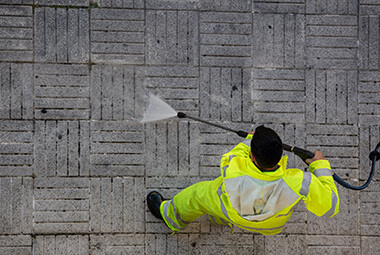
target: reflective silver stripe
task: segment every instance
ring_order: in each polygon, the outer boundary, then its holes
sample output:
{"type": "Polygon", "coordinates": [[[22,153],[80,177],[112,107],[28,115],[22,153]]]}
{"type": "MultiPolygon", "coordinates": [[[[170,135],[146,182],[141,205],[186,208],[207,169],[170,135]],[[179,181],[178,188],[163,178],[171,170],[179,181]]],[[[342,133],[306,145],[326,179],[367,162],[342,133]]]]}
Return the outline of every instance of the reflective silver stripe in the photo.
{"type": "Polygon", "coordinates": [[[332,171],[330,169],[324,168],[320,168],[322,169],[316,169],[313,173],[316,177],[325,176],[332,176],[332,171]]]}
{"type": "Polygon", "coordinates": [[[172,199],[170,203],[172,204],[174,212],[174,214],[177,220],[184,224],[189,224],[192,222],[189,222],[182,220],[180,215],[178,213],[177,215],[176,208],[174,203],[174,199],[172,199]]]}
{"type": "Polygon", "coordinates": [[[215,216],[209,215],[210,219],[211,220],[213,224],[218,225],[214,217],[215,216]]]}
{"type": "Polygon", "coordinates": [[[222,169],[224,170],[223,175],[223,177],[226,177],[226,174],[227,168],[230,166],[228,165],[224,166],[222,169]]]}
{"type": "MultiPolygon", "coordinates": [[[[224,170],[223,177],[226,177],[226,174],[227,168],[230,166],[228,165],[224,166],[222,169],[224,170]]],[[[231,160],[235,157],[237,156],[233,155],[230,155],[229,158],[229,162],[231,162],[231,160]]]]}
{"type": "Polygon", "coordinates": [[[228,222],[226,222],[223,218],[219,218],[223,224],[228,224],[228,222]]]}
{"type": "Polygon", "coordinates": [[[334,191],[331,188],[332,193],[331,200],[331,206],[330,210],[323,215],[323,217],[330,217],[334,214],[335,210],[338,200],[338,199],[334,191]]]}
{"type": "Polygon", "coordinates": [[[284,214],[277,215],[276,218],[279,217],[287,216],[291,213],[293,212],[293,207],[288,213],[284,214]]]}
{"type": "Polygon", "coordinates": [[[307,196],[309,192],[309,186],[311,182],[311,179],[312,177],[310,172],[304,172],[304,175],[302,185],[300,190],[300,194],[304,196],[307,196]]]}
{"type": "Polygon", "coordinates": [[[164,204],[164,215],[167,221],[173,226],[178,229],[183,229],[180,227],[168,216],[169,206],[170,203],[168,202],[164,204]]]}
{"type": "Polygon", "coordinates": [[[272,228],[254,228],[245,226],[238,224],[231,220],[229,216],[228,217],[227,209],[226,209],[221,197],[223,193],[222,188],[223,182],[219,187],[217,191],[217,195],[218,194],[220,199],[221,209],[225,217],[231,222],[235,225],[242,228],[249,229],[255,231],[273,230],[279,229],[283,228],[285,224],[283,226],[272,228]]]}

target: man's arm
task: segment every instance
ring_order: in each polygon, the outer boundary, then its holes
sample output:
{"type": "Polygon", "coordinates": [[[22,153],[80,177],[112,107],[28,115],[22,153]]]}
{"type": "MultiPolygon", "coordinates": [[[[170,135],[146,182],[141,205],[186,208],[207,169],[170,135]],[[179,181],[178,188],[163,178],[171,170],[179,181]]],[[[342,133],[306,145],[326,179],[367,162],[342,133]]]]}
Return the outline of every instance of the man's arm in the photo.
{"type": "Polygon", "coordinates": [[[308,187],[308,194],[304,200],[307,206],[307,209],[312,212],[318,216],[332,217],[339,212],[339,197],[337,188],[333,179],[332,174],[330,163],[326,160],[322,153],[316,150],[314,158],[306,160],[309,165],[309,170],[311,174],[308,173],[304,173],[304,182],[310,175],[310,184],[308,187]]]}

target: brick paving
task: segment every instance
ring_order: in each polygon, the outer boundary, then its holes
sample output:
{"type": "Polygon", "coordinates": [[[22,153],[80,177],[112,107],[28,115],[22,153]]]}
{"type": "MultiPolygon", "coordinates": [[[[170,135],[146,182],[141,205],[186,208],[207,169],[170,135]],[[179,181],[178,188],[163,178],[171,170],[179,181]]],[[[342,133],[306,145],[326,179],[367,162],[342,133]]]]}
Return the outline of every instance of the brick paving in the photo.
{"type": "MultiPolygon", "coordinates": [[[[146,108],[149,93],[156,94],[178,111],[230,127],[249,131],[261,124],[271,127],[279,133],[285,143],[313,150],[320,149],[330,161],[335,172],[352,184],[364,183],[368,175],[370,166],[368,154],[380,140],[380,1],[370,0],[177,0],[0,0],[0,254],[66,255],[149,254],[338,254],[356,255],[379,254],[380,230],[380,178],[377,172],[370,187],[360,192],[339,188],[341,203],[340,213],[332,219],[319,218],[308,212],[303,204],[298,204],[290,221],[279,236],[264,236],[237,229],[233,235],[229,227],[212,225],[206,217],[201,217],[186,229],[174,235],[147,211],[144,198],[149,191],[158,190],[168,199],[180,190],[201,180],[209,180],[219,176],[219,157],[241,140],[236,135],[192,121],[175,119],[145,124],[138,123],[146,108]]],[[[288,166],[305,169],[304,162],[290,154],[288,166]]]]}

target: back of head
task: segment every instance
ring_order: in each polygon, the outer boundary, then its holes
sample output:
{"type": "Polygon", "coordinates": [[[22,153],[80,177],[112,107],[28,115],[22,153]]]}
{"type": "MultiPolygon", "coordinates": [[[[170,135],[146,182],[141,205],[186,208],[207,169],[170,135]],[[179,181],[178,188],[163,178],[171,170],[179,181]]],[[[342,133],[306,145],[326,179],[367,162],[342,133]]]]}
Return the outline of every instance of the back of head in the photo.
{"type": "Polygon", "coordinates": [[[281,158],[283,150],[282,146],[282,142],[280,138],[275,131],[269,128],[262,126],[256,127],[256,129],[251,142],[251,150],[255,158],[257,163],[260,167],[267,168],[271,168],[277,165],[281,158]]]}

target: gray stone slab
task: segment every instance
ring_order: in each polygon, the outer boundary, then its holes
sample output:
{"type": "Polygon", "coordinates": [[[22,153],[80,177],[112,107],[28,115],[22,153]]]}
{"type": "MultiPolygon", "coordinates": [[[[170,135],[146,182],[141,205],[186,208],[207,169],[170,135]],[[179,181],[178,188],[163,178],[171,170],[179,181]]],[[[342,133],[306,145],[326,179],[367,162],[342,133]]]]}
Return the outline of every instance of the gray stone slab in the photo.
{"type": "Polygon", "coordinates": [[[90,205],[91,223],[91,233],[134,233],[144,231],[145,221],[145,203],[144,180],[141,178],[136,178],[126,177],[124,178],[91,178],[91,201],[90,205]]]}
{"type": "Polygon", "coordinates": [[[335,254],[339,253],[348,254],[360,254],[360,238],[355,236],[343,236],[345,235],[340,236],[318,235],[311,235],[307,237],[308,245],[308,251],[314,254],[335,254]]]}
{"type": "Polygon", "coordinates": [[[251,88],[251,74],[248,69],[232,68],[201,68],[200,81],[200,116],[204,119],[208,119],[228,121],[249,121],[252,119],[252,115],[250,114],[252,101],[251,96],[248,92],[251,88]]]}
{"type": "Polygon", "coordinates": [[[36,95],[34,102],[35,112],[35,119],[53,119],[57,120],[62,119],[89,119],[90,113],[90,102],[89,69],[87,65],[41,64],[35,64],[34,69],[34,83],[36,95]]]}
{"type": "Polygon", "coordinates": [[[38,184],[34,196],[34,231],[41,234],[76,233],[89,233],[89,219],[90,183],[88,179],[82,179],[66,178],[57,180],[53,178],[37,178],[38,184]],[[69,186],[63,184],[66,182],[70,182],[69,186]]]}
{"type": "Polygon", "coordinates": [[[319,14],[338,14],[342,15],[347,14],[351,14],[355,15],[358,11],[358,2],[354,0],[342,0],[344,1],[335,0],[331,1],[327,0],[323,0],[319,1],[306,1],[306,12],[308,13],[319,14]]]}
{"type": "Polygon", "coordinates": [[[305,102],[304,77],[303,70],[299,70],[295,69],[291,70],[261,69],[253,69],[252,75],[253,93],[253,104],[252,102],[253,120],[257,123],[283,123],[285,118],[288,122],[295,123],[304,123],[305,102]]]}
{"type": "MultiPolygon", "coordinates": [[[[35,8],[35,61],[38,62],[42,62],[85,63],[89,61],[89,13],[87,9],[77,9],[51,8],[48,7],[44,8],[35,8]]],[[[55,5],[59,5],[60,3],[53,2],[55,5]]]]}
{"type": "Polygon", "coordinates": [[[142,125],[135,122],[108,122],[100,121],[91,123],[91,138],[90,142],[91,150],[90,160],[91,166],[91,176],[130,176],[143,175],[145,170],[144,165],[145,158],[144,137],[142,125]]]}
{"type": "Polygon", "coordinates": [[[306,94],[307,120],[308,122],[325,123],[350,124],[357,124],[357,99],[358,95],[357,86],[357,77],[358,75],[356,71],[334,71],[312,70],[308,70],[306,73],[306,94]]]}
{"type": "Polygon", "coordinates": [[[292,13],[296,14],[305,13],[305,4],[307,1],[297,1],[293,0],[281,1],[256,0],[254,1],[253,2],[253,12],[258,13],[292,13]]]}
{"type": "Polygon", "coordinates": [[[34,254],[39,255],[58,254],[62,254],[66,255],[73,254],[85,255],[90,254],[89,245],[89,236],[83,235],[37,235],[34,240],[34,254]]]}
{"type": "Polygon", "coordinates": [[[34,134],[33,133],[33,123],[30,121],[0,121],[0,158],[1,162],[0,171],[0,176],[31,176],[33,172],[33,158],[34,150],[32,142],[34,134]]]}
{"type": "Polygon", "coordinates": [[[252,34],[252,20],[249,14],[239,13],[221,13],[211,12],[209,13],[205,12],[200,15],[200,26],[199,30],[201,38],[205,36],[217,36],[220,40],[212,42],[205,40],[201,41],[200,48],[200,66],[216,66],[239,67],[249,67],[252,65],[251,54],[251,44],[241,45],[224,44],[223,41],[225,41],[233,35],[243,36],[251,38],[252,34]]]}
{"type": "Polygon", "coordinates": [[[267,14],[255,13],[253,17],[253,65],[256,67],[284,67],[295,68],[303,67],[305,63],[305,15],[281,14],[267,14]]]}
{"type": "Polygon", "coordinates": [[[252,2],[247,0],[238,0],[230,2],[231,1],[223,1],[223,2],[216,0],[203,0],[201,1],[200,2],[200,6],[201,10],[223,11],[232,11],[247,12],[251,12],[252,10],[252,2]]]}
{"type": "Polygon", "coordinates": [[[32,206],[33,194],[32,189],[33,187],[32,178],[24,177],[0,177],[0,188],[1,192],[0,201],[1,206],[0,209],[1,221],[0,234],[25,234],[32,233],[32,216],[33,210],[32,206]]]}
{"type": "Polygon", "coordinates": [[[89,176],[89,171],[90,154],[89,149],[89,122],[69,121],[39,121],[36,122],[35,141],[35,159],[36,157],[35,172],[36,176],[89,176]]]}
{"type": "Polygon", "coordinates": [[[362,254],[367,254],[376,253],[380,252],[380,250],[378,246],[376,244],[379,240],[379,238],[377,237],[363,237],[361,238],[362,248],[362,254]]]}
{"type": "Polygon", "coordinates": [[[146,157],[147,175],[152,176],[197,176],[199,173],[199,149],[200,135],[198,123],[190,123],[185,121],[181,122],[173,121],[164,123],[150,124],[146,124],[146,157]]]}
{"type": "Polygon", "coordinates": [[[0,253],[3,254],[14,254],[27,255],[31,255],[32,253],[32,239],[30,235],[0,235],[0,253]]]}
{"type": "Polygon", "coordinates": [[[136,109],[137,107],[134,98],[137,97],[138,90],[136,87],[136,75],[135,68],[124,67],[120,66],[95,66],[92,68],[91,79],[91,118],[101,120],[119,120],[132,119],[136,117],[136,109]]]}
{"type": "Polygon", "coordinates": [[[3,5],[0,11],[0,32],[2,36],[0,40],[0,61],[7,61],[11,62],[18,61],[27,61],[29,62],[33,60],[33,33],[32,8],[29,6],[13,6],[3,5]]]}
{"type": "Polygon", "coordinates": [[[145,254],[145,250],[144,246],[145,242],[145,236],[142,234],[133,234],[135,235],[127,234],[116,234],[114,235],[91,235],[90,248],[91,246],[91,254],[100,255],[125,253],[128,254],[145,254]]]}
{"type": "Polygon", "coordinates": [[[146,40],[147,64],[151,64],[155,65],[160,64],[173,64],[197,66],[199,61],[198,55],[199,51],[199,33],[198,29],[199,25],[199,16],[197,12],[174,11],[157,11],[149,10],[146,14],[147,19],[146,22],[146,40]]]}
{"type": "Polygon", "coordinates": [[[145,0],[95,0],[90,2],[95,3],[100,7],[115,8],[123,8],[140,9],[144,8],[145,0]]]}
{"type": "Polygon", "coordinates": [[[357,51],[358,51],[357,46],[349,47],[343,47],[343,46],[338,39],[342,37],[353,44],[357,39],[357,27],[358,25],[355,16],[350,17],[334,16],[326,20],[324,15],[319,16],[307,17],[306,22],[307,26],[306,33],[306,39],[308,43],[308,47],[306,48],[307,60],[307,66],[313,68],[347,69],[356,69],[358,64],[357,51]],[[336,39],[335,43],[325,47],[316,47],[316,45],[325,44],[333,42],[332,39],[336,39]]]}
{"type": "Polygon", "coordinates": [[[144,23],[145,19],[144,15],[144,11],[140,10],[108,9],[93,9],[91,12],[91,22],[90,27],[91,33],[105,32],[114,32],[123,33],[128,36],[130,34],[130,41],[127,43],[122,42],[111,33],[100,38],[98,37],[91,37],[91,60],[96,63],[106,63],[129,64],[143,64],[145,60],[144,39],[143,41],[144,29],[144,23]]]}
{"type": "Polygon", "coordinates": [[[359,14],[370,15],[378,15],[380,12],[380,3],[375,0],[366,0],[364,1],[360,1],[359,6],[359,14]]]}

